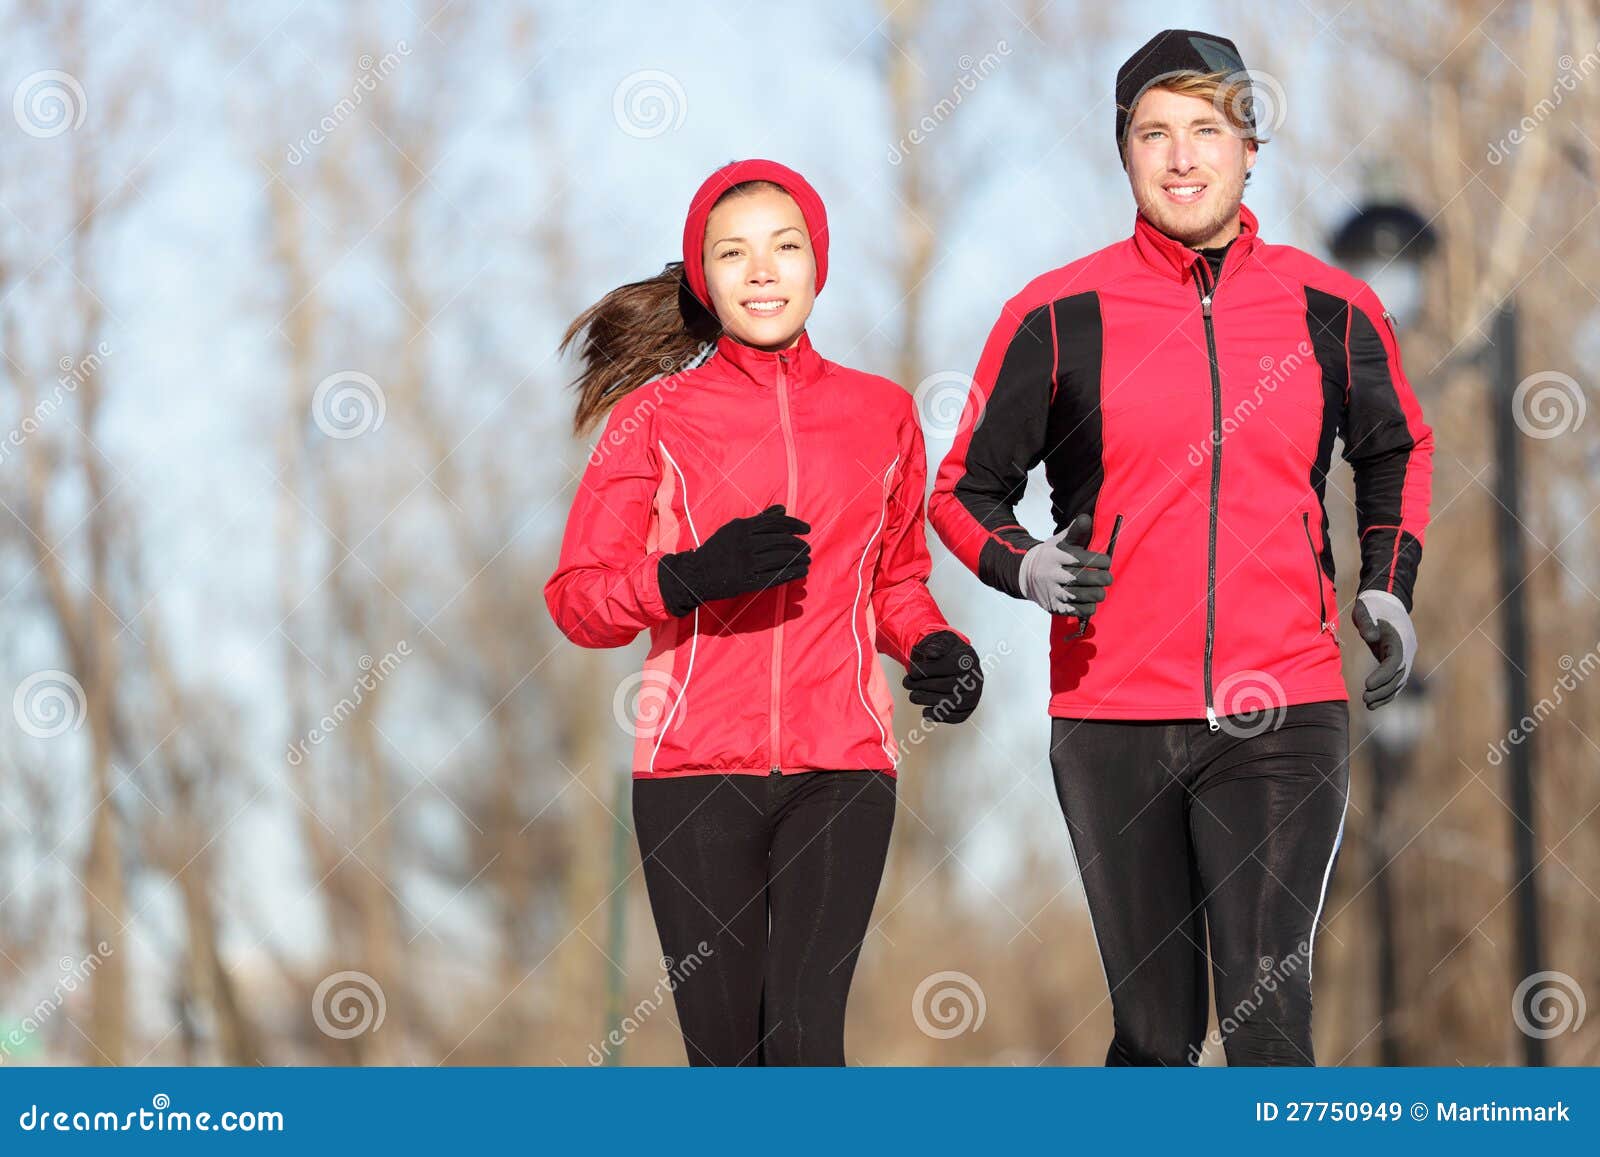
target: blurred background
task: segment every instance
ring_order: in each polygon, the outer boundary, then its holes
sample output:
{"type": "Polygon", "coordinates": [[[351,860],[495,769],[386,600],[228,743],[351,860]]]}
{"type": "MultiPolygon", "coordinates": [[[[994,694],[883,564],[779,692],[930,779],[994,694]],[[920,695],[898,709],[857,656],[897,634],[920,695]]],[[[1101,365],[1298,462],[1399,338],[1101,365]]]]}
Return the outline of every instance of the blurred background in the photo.
{"type": "MultiPolygon", "coordinates": [[[[1600,695],[1597,420],[1584,420],[1600,350],[1600,5],[1591,0],[1239,5],[1048,3],[350,3],[0,3],[0,356],[0,791],[0,1064],[682,1064],[683,1054],[630,828],[628,763],[643,641],[616,653],[581,652],[553,629],[541,598],[587,447],[574,439],[559,334],[583,305],[675,258],[688,197],[708,170],[737,156],[772,156],[809,175],[831,210],[833,271],[810,328],[825,357],[892,377],[917,393],[933,463],[943,456],[983,340],[1005,300],[1032,277],[1128,234],[1135,210],[1113,144],[1112,84],[1117,64],[1162,26],[1202,28],[1234,38],[1252,69],[1269,137],[1247,194],[1265,236],[1366,270],[1402,322],[1406,369],[1437,435],[1433,515],[1417,592],[1420,691],[1375,716],[1358,703],[1370,658],[1343,614],[1353,704],[1351,811],[1318,945],[1317,1054],[1322,1064],[1600,1064],[1600,1031],[1584,993],[1600,995],[1600,695]]],[[[984,656],[989,690],[970,724],[921,737],[901,703],[901,814],[851,1003],[847,1051],[858,1064],[1099,1064],[1110,1036],[1107,993],[1048,770],[1046,631],[1036,610],[990,592],[934,541],[934,592],[984,656]]],[[[1328,492],[1345,611],[1357,576],[1349,468],[1339,461],[1328,492]]],[[[1040,478],[1021,511],[1037,534],[1050,519],[1040,478]]]]}

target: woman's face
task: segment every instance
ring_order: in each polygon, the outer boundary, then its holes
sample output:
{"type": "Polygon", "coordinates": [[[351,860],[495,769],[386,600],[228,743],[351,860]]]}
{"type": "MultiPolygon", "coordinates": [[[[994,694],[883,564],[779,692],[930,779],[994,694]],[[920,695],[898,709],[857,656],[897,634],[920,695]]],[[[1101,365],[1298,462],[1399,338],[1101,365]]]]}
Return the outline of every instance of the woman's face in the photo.
{"type": "Polygon", "coordinates": [[[725,331],[742,343],[768,350],[787,349],[796,343],[807,322],[815,297],[815,260],[804,219],[794,199],[779,190],[763,188],[727,197],[709,214],[703,258],[711,304],[725,331]]]}

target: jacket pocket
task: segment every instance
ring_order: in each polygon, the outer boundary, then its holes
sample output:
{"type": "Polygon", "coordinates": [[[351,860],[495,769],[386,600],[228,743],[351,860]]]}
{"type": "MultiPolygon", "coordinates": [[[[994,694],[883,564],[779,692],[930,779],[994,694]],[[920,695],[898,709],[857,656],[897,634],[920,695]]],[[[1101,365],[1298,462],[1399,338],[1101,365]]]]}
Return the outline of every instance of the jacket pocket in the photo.
{"type": "Polygon", "coordinates": [[[1313,573],[1317,589],[1318,603],[1319,633],[1328,631],[1329,627],[1326,603],[1324,576],[1318,554],[1311,534],[1309,512],[1302,511],[1302,519],[1305,536],[1313,567],[1313,573]]]}
{"type": "MultiPolygon", "coordinates": [[[[1103,552],[1112,562],[1114,572],[1114,555],[1116,542],[1124,521],[1123,515],[1119,513],[1114,518],[1112,529],[1109,535],[1103,552]]],[[[1092,614],[1098,612],[1091,612],[1090,618],[1078,619],[1076,629],[1065,637],[1068,642],[1081,638],[1089,631],[1092,614]]]]}

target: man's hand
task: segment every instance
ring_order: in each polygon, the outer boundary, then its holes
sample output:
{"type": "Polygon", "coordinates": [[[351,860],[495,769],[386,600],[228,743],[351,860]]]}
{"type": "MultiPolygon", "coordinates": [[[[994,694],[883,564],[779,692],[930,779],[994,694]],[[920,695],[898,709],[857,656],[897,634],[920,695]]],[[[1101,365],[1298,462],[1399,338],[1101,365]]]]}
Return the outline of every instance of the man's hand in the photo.
{"type": "Polygon", "coordinates": [[[1021,561],[1020,582],[1024,595],[1052,614],[1072,615],[1086,621],[1098,603],[1104,600],[1111,579],[1109,555],[1087,550],[1093,522],[1088,514],[1079,514],[1065,530],[1030,549],[1021,561]]]}
{"type": "Polygon", "coordinates": [[[1366,679],[1363,699],[1368,709],[1373,710],[1392,699],[1408,681],[1417,650],[1417,637],[1410,617],[1399,597],[1384,591],[1368,590],[1360,593],[1353,610],[1353,619],[1359,633],[1380,663],[1366,679]]]}

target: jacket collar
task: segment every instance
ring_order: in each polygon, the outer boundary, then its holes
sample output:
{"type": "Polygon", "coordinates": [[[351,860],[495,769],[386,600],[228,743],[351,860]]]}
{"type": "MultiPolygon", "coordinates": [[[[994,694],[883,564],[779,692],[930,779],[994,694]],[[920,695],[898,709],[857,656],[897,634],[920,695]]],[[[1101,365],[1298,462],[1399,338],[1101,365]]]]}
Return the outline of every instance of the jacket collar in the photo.
{"type": "Polygon", "coordinates": [[[745,344],[725,333],[718,338],[716,345],[716,359],[722,361],[736,373],[762,386],[775,387],[781,366],[788,381],[811,381],[820,374],[823,360],[812,346],[808,333],[802,330],[797,344],[786,350],[769,352],[745,344]]]}
{"type": "MultiPolygon", "coordinates": [[[[1135,251],[1143,262],[1158,273],[1181,282],[1191,276],[1195,265],[1203,259],[1197,251],[1163,233],[1140,213],[1137,217],[1132,241],[1135,251]]],[[[1257,217],[1246,206],[1240,205],[1240,232],[1229,251],[1226,263],[1234,265],[1243,260],[1259,241],[1257,217]]]]}

